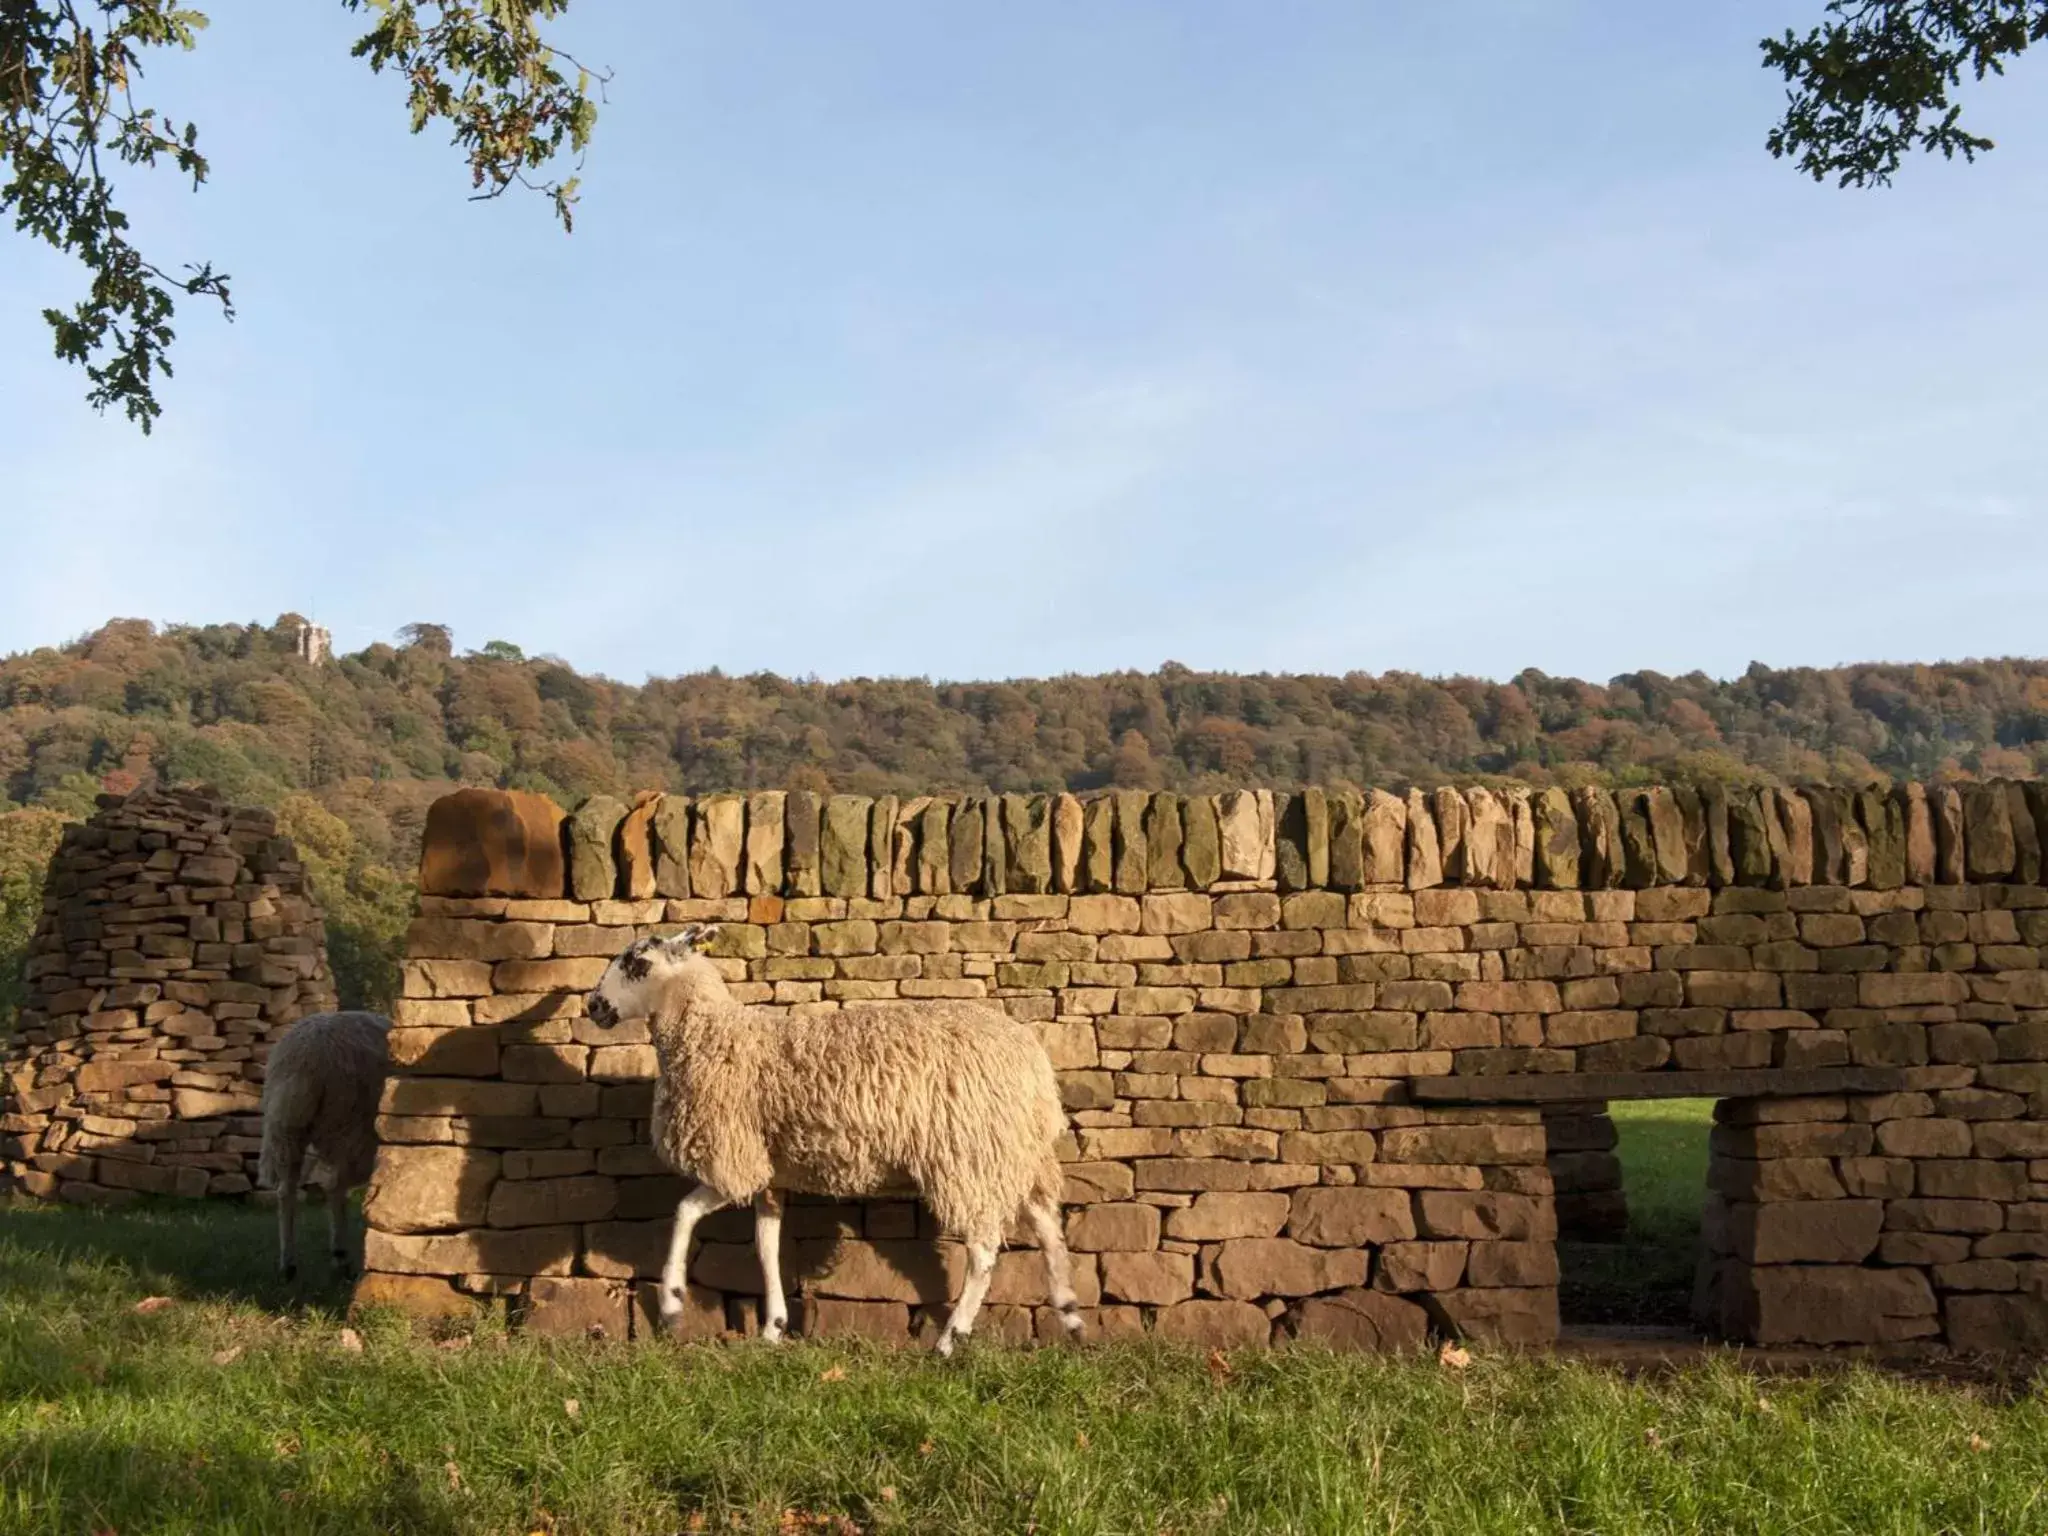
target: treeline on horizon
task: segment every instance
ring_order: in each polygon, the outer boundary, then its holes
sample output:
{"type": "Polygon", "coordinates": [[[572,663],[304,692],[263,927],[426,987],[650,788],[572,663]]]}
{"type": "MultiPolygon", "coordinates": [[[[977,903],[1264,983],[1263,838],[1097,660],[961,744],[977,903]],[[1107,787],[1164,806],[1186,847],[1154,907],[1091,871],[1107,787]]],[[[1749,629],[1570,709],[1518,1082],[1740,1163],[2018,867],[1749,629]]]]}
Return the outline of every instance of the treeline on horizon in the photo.
{"type": "Polygon", "coordinates": [[[426,805],[457,784],[537,790],[570,807],[592,793],[777,788],[869,794],[1146,787],[1198,792],[1240,786],[1674,782],[1886,784],[1891,781],[2037,776],[2048,764],[2048,659],[1776,669],[1754,663],[1736,680],[1630,672],[1601,684],[1525,671],[1505,682],[1396,673],[1335,676],[1201,673],[1170,663],[1155,671],[972,684],[890,679],[824,682],[710,671],[625,685],[499,640],[459,653],[446,626],[416,623],[388,642],[314,666],[298,657],[299,615],[270,623],[162,627],[122,618],[68,644],[0,658],[0,1022],[17,1005],[19,958],[40,901],[41,871],[65,821],[91,815],[94,796],[148,782],[209,782],[234,801],[271,806],[299,845],[329,916],[330,946],[345,1001],[378,1005],[391,997],[426,805]]]}

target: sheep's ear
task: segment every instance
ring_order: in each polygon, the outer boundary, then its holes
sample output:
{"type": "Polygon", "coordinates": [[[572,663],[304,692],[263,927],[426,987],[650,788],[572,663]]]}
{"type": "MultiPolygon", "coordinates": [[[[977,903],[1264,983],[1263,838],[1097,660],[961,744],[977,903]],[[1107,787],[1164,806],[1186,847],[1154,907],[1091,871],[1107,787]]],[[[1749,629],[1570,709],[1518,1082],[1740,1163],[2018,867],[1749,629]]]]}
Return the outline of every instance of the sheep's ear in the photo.
{"type": "Polygon", "coordinates": [[[666,940],[665,944],[672,952],[681,955],[701,953],[717,932],[717,925],[708,923],[690,923],[666,940]]]}

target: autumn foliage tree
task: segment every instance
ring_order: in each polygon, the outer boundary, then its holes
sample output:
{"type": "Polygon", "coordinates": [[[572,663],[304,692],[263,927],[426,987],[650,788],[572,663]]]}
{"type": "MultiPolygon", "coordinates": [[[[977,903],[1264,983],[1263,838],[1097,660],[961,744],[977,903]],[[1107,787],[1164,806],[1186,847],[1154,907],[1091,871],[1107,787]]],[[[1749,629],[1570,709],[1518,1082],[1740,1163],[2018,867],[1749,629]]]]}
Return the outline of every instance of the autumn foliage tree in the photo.
{"type": "MultiPolygon", "coordinates": [[[[211,300],[231,320],[230,276],[209,262],[186,262],[174,272],[137,247],[115,186],[118,172],[167,166],[198,188],[211,170],[195,124],[140,101],[136,95],[152,52],[197,47],[208,18],[175,0],[0,0],[0,160],[10,177],[0,188],[0,210],[13,214],[17,229],[79,259],[88,276],[86,296],[68,309],[45,308],[58,356],[85,368],[95,409],[118,406],[147,433],[159,415],[158,377],[172,374],[169,353],[178,298],[211,300]]],[[[374,23],[354,46],[355,57],[404,81],[412,132],[443,122],[467,161],[474,196],[493,199],[517,185],[546,196],[565,231],[572,226],[577,179],[545,174],[560,154],[581,155],[595,119],[594,76],[547,41],[543,27],[567,9],[568,0],[340,0],[346,10],[373,12],[374,23]]]]}
{"type": "Polygon", "coordinates": [[[862,794],[1123,788],[1201,792],[1242,785],[1623,784],[1650,781],[1881,783],[1889,779],[2048,772],[2048,662],[2011,660],[1942,665],[1750,670],[1732,680],[1635,672],[1600,683],[1525,671],[1513,679],[1215,674],[1170,664],[1158,671],[977,684],[888,678],[830,683],[708,672],[627,686],[499,640],[465,652],[444,625],[421,622],[386,642],[312,666],[297,655],[298,615],[268,623],[167,627],[117,619],[77,642],[0,659],[0,989],[10,934],[25,943],[44,859],[62,823],[92,814],[94,796],[151,782],[210,781],[235,801],[273,806],[300,848],[329,917],[329,948],[346,998],[374,1003],[390,995],[426,805],[457,784],[533,789],[569,806],[589,794],[775,788],[862,794]]]}

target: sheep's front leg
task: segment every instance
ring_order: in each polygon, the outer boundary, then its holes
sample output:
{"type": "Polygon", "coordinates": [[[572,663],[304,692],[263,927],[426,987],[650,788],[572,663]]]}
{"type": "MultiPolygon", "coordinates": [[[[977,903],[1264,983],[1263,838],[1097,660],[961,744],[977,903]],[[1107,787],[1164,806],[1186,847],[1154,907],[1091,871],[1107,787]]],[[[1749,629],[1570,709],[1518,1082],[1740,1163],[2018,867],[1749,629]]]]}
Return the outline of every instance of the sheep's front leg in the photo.
{"type": "Polygon", "coordinates": [[[969,1336],[984,1297],[990,1285],[998,1251],[996,1243],[968,1243],[968,1273],[959,1298],[935,1346],[940,1356],[950,1356],[957,1340],[969,1336]]]}
{"type": "Polygon", "coordinates": [[[787,1326],[787,1309],[779,1272],[779,1248],[782,1213],[781,1200],[773,1190],[764,1190],[754,1201],[756,1247],[764,1284],[762,1328],[762,1338],[769,1342],[779,1342],[784,1336],[787,1326]]]}
{"type": "Polygon", "coordinates": [[[660,1311],[664,1328],[672,1328],[684,1308],[686,1297],[686,1261],[695,1225],[704,1216],[730,1203],[708,1185],[699,1183],[679,1202],[670,1248],[661,1278],[660,1311]]]}

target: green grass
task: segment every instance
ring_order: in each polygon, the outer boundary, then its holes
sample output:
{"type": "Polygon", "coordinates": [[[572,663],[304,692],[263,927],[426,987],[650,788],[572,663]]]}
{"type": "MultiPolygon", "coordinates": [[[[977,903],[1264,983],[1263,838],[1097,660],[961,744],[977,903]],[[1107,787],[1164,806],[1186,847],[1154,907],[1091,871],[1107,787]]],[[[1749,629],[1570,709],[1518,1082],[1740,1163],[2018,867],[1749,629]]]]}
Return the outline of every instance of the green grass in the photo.
{"type": "Polygon", "coordinates": [[[1615,1242],[1560,1242],[1560,1310],[1566,1321],[1656,1326],[1683,1326],[1689,1323],[1714,1100],[1687,1100],[1616,1101],[1610,1107],[1617,1129],[1629,1215],[1628,1231],[1615,1242]]]}
{"type": "Polygon", "coordinates": [[[263,1212],[154,1207],[104,1215],[65,1209],[0,1210],[0,1530],[15,1536],[210,1532],[659,1533],[693,1530],[919,1532],[1921,1532],[2022,1533],[2048,1529],[2048,1396],[2004,1398],[1849,1369],[1812,1379],[1758,1379],[1725,1362],[1635,1381],[1588,1365],[1477,1352],[1469,1369],[1298,1350],[1238,1353],[1220,1373],[1197,1350],[970,1347],[953,1363],[837,1345],[635,1346],[510,1338],[484,1325],[436,1345],[389,1316],[360,1321],[362,1350],[346,1349],[336,1292],[293,1299],[268,1278],[272,1227],[263,1212]],[[154,1294],[178,1301],[141,1315],[135,1303],[154,1294]]]}

